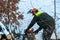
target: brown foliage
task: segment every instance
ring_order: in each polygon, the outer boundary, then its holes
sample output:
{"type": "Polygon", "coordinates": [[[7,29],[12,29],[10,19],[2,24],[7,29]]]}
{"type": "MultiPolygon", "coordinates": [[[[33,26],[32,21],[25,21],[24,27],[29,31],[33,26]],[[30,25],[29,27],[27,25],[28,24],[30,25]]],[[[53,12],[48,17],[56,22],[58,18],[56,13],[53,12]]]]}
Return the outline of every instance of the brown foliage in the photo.
{"type": "Polygon", "coordinates": [[[7,8],[3,11],[7,14],[9,13],[9,9],[7,8]]]}
{"type": "MultiPolygon", "coordinates": [[[[19,25],[19,23],[16,18],[16,14],[12,12],[15,11],[19,8],[14,4],[18,3],[19,0],[7,0],[9,1],[5,0],[0,0],[0,12],[0,16],[1,18],[3,14],[1,14],[2,13],[3,13],[7,14],[9,19],[5,19],[4,25],[5,24],[9,23],[8,22],[12,24],[13,23],[17,23],[15,24],[19,25]],[[10,15],[8,14],[11,13],[10,15]]],[[[23,19],[23,15],[22,14],[18,16],[18,19],[23,19]]],[[[1,20],[1,19],[0,18],[0,20],[1,20]]]]}
{"type": "Polygon", "coordinates": [[[18,19],[23,19],[23,15],[22,14],[18,16],[18,19]]]}
{"type": "Polygon", "coordinates": [[[4,12],[3,11],[3,9],[1,5],[0,7],[0,13],[4,12]]]}
{"type": "Polygon", "coordinates": [[[19,0],[13,0],[14,3],[18,3],[19,0]]]}
{"type": "Polygon", "coordinates": [[[2,16],[1,12],[0,14],[0,18],[2,16]]]}

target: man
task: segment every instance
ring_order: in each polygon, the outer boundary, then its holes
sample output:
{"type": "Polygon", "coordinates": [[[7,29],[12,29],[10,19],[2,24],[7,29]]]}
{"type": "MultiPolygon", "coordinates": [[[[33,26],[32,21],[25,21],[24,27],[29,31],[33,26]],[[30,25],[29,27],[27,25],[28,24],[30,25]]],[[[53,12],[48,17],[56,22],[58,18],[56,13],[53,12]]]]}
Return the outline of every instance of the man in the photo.
{"type": "Polygon", "coordinates": [[[43,40],[50,40],[50,38],[52,34],[54,29],[55,29],[55,22],[53,18],[49,15],[46,13],[42,11],[38,11],[38,9],[34,8],[32,9],[32,13],[34,16],[31,22],[28,27],[25,31],[25,34],[27,34],[27,32],[36,22],[40,27],[35,31],[34,32],[36,35],[42,28],[43,30],[43,40]]]}

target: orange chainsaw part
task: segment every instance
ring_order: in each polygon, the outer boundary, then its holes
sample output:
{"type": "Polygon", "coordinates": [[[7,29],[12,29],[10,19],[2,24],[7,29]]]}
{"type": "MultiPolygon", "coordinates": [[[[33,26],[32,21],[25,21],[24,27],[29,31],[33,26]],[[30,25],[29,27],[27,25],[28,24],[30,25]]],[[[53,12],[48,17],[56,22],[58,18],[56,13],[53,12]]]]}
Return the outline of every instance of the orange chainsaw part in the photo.
{"type": "Polygon", "coordinates": [[[34,33],[33,30],[28,30],[27,33],[29,33],[33,34],[34,33]]]}

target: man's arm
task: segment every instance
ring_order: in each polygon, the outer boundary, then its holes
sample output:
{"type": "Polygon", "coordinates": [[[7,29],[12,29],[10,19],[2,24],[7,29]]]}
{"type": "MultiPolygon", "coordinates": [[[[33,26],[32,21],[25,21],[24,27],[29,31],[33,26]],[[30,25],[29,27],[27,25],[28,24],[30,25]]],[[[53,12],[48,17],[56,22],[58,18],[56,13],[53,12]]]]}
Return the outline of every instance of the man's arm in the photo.
{"type": "Polygon", "coordinates": [[[25,31],[27,32],[36,22],[37,21],[37,17],[35,16],[34,16],[31,22],[28,27],[25,31]]]}
{"type": "Polygon", "coordinates": [[[43,27],[39,27],[35,32],[37,34],[42,28],[43,27]]]}
{"type": "Polygon", "coordinates": [[[42,25],[39,20],[37,23],[39,26],[39,27],[36,31],[35,29],[35,33],[37,33],[44,27],[40,26],[42,25]]]}

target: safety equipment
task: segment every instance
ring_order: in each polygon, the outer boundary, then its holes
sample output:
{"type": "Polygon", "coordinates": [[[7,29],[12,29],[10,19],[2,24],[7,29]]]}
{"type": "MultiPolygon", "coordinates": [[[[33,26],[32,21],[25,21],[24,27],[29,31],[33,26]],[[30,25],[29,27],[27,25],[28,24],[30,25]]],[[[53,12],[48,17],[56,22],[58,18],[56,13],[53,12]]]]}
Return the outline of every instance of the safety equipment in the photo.
{"type": "Polygon", "coordinates": [[[28,30],[27,33],[33,34],[35,32],[32,30],[28,30]]]}
{"type": "Polygon", "coordinates": [[[43,12],[42,11],[38,11],[38,12],[34,14],[37,16],[38,16],[42,14],[43,12]]]}
{"type": "Polygon", "coordinates": [[[32,11],[32,12],[36,12],[38,9],[37,8],[33,8],[32,11]]]}

